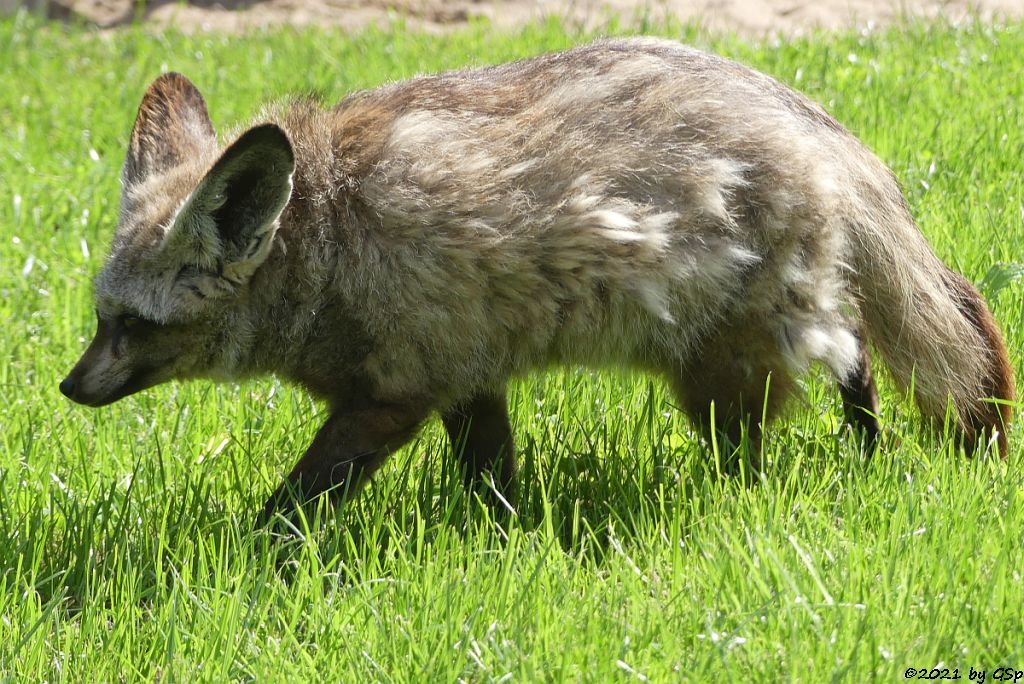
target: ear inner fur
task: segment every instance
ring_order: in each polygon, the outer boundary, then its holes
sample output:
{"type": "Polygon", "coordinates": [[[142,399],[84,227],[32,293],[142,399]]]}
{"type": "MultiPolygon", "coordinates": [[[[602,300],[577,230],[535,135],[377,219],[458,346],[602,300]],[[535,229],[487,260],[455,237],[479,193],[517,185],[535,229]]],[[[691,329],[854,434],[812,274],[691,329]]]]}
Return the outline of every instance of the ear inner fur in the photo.
{"type": "Polygon", "coordinates": [[[266,257],[277,226],[277,218],[287,203],[291,192],[291,176],[294,170],[294,155],[286,133],[276,125],[268,124],[248,129],[228,148],[206,174],[175,216],[163,240],[162,249],[177,258],[219,275],[236,285],[245,281],[266,257]]]}

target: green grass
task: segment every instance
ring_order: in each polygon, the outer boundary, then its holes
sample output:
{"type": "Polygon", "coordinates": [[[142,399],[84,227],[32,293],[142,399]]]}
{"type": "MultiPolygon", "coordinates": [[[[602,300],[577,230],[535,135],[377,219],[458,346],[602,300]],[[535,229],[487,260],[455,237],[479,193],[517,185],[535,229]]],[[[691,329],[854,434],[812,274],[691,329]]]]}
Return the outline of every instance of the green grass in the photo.
{"type": "MultiPolygon", "coordinates": [[[[868,462],[841,429],[835,388],[819,378],[807,380],[805,400],[769,432],[767,480],[752,488],[721,476],[659,385],[644,377],[571,371],[523,380],[513,390],[514,422],[523,462],[519,516],[502,528],[461,489],[439,425],[433,423],[344,511],[316,511],[296,541],[278,542],[249,530],[253,513],[312,438],[319,410],[307,397],[270,379],[239,386],[198,383],[160,387],[98,411],[72,406],[56,388],[92,333],[91,275],[97,270],[116,221],[119,169],[132,119],[145,85],[163,69],[183,71],[203,88],[221,130],[240,122],[269,97],[316,89],[329,97],[425,71],[509,60],[586,40],[551,23],[497,36],[482,25],[441,38],[396,30],[361,35],[280,32],[252,37],[152,35],[133,29],[104,37],[21,18],[0,19],[0,319],[6,322],[0,346],[0,678],[9,681],[633,681],[902,681],[906,668],[971,668],[1024,667],[1024,517],[1023,438],[1013,435],[1009,462],[957,454],[942,435],[922,430],[913,409],[889,383],[883,387],[884,420],[903,442],[868,462]]],[[[1019,376],[1024,344],[1024,173],[1024,25],[1001,28],[912,26],[865,37],[846,33],[757,46],[674,27],[656,29],[744,61],[781,78],[826,105],[894,168],[924,229],[942,258],[983,286],[1010,344],[1019,376]]]]}

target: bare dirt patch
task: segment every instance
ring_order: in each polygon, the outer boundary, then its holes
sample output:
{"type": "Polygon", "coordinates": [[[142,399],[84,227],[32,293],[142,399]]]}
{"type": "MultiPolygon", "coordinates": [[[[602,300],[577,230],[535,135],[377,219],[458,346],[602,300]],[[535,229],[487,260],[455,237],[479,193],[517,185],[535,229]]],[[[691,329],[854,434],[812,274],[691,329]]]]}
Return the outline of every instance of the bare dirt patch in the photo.
{"type": "Polygon", "coordinates": [[[682,22],[698,22],[715,31],[733,31],[751,38],[801,34],[817,28],[874,27],[909,18],[961,22],[976,18],[989,22],[1024,17],[1024,3],[1019,0],[649,0],[645,2],[634,0],[219,0],[199,0],[187,3],[164,0],[150,0],[141,11],[133,0],[0,0],[0,9],[26,4],[44,8],[52,18],[79,18],[105,28],[129,23],[137,17],[156,27],[174,27],[187,31],[207,30],[236,32],[284,25],[334,27],[355,31],[371,25],[384,26],[401,18],[410,27],[439,32],[466,24],[475,18],[486,18],[499,28],[511,28],[552,15],[578,26],[595,28],[615,15],[628,24],[646,17],[658,23],[669,18],[682,22]]]}

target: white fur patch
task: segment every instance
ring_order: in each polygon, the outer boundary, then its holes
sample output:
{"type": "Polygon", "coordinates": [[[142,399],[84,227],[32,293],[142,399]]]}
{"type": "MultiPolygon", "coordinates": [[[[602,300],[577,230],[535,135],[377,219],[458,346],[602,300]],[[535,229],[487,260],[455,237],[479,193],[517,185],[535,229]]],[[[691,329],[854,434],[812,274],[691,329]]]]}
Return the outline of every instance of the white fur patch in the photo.
{"type": "Polygon", "coordinates": [[[652,280],[641,280],[634,289],[644,307],[658,318],[668,324],[675,324],[676,320],[670,309],[670,298],[664,286],[652,280]]]}
{"type": "Polygon", "coordinates": [[[743,164],[730,159],[718,158],[705,162],[698,189],[699,194],[696,198],[698,210],[704,215],[731,227],[735,227],[735,221],[729,209],[735,189],[749,185],[744,175],[746,168],[743,164]]]}
{"type": "Polygon", "coordinates": [[[507,180],[522,175],[540,164],[540,159],[533,158],[528,160],[512,165],[503,169],[498,173],[500,177],[507,180]]]}
{"type": "Polygon", "coordinates": [[[579,75],[565,80],[563,84],[552,89],[536,106],[540,109],[546,109],[584,111],[588,108],[599,107],[603,102],[614,99],[619,92],[625,89],[635,87],[637,82],[666,71],[666,64],[660,57],[638,52],[631,55],[626,59],[612,63],[603,73],[585,76],[579,75]]]}
{"type": "Polygon", "coordinates": [[[397,152],[404,150],[413,151],[421,146],[431,144],[455,134],[456,123],[451,116],[445,117],[423,110],[416,110],[402,116],[394,121],[387,143],[388,151],[397,152]]]}
{"type": "Polygon", "coordinates": [[[857,339],[847,330],[838,326],[826,328],[813,324],[791,321],[783,324],[786,329],[784,335],[782,348],[786,351],[795,372],[805,370],[812,362],[823,362],[838,378],[846,378],[855,368],[859,359],[859,349],[857,339]]]}

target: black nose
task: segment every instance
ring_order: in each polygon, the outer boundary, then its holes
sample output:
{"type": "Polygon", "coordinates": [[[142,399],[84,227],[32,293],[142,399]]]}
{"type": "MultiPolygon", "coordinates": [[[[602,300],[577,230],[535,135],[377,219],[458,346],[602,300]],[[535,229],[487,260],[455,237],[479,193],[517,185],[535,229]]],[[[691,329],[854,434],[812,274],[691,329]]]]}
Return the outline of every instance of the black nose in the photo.
{"type": "Polygon", "coordinates": [[[74,399],[74,394],[76,387],[75,381],[68,377],[61,382],[59,386],[61,393],[70,399],[74,399]]]}

